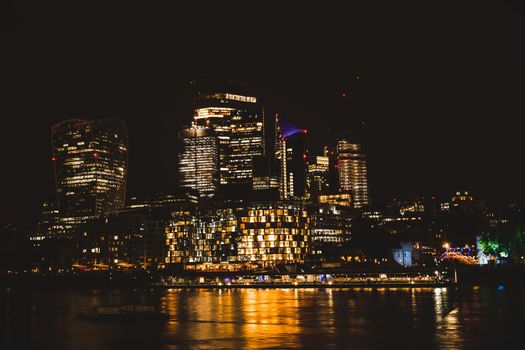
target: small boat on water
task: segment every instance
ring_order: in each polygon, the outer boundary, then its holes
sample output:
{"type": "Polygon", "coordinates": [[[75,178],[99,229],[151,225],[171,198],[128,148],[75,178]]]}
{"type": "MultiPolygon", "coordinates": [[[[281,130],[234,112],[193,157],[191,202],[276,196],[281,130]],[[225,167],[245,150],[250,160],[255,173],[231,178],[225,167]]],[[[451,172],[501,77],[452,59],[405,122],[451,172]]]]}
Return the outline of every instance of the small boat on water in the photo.
{"type": "Polygon", "coordinates": [[[117,320],[121,321],[130,320],[152,320],[167,321],[169,318],[169,314],[158,310],[154,306],[146,305],[125,305],[127,306],[105,307],[100,307],[102,306],[95,307],[90,311],[85,311],[77,313],[77,318],[84,320],[101,321],[108,321],[117,320]]]}

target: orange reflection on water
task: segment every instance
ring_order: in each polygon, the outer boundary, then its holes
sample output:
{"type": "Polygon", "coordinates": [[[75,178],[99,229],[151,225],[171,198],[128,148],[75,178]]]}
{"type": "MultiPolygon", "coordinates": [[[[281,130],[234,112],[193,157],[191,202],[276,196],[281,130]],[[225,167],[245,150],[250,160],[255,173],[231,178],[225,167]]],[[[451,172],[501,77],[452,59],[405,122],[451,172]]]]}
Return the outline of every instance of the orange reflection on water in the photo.
{"type": "Polygon", "coordinates": [[[289,348],[297,346],[300,329],[298,317],[299,299],[296,294],[298,290],[221,289],[223,290],[169,290],[163,300],[163,307],[171,316],[167,325],[169,349],[177,349],[176,343],[190,341],[200,347],[206,348],[211,347],[253,349],[273,347],[284,347],[289,348]],[[184,305],[179,304],[183,293],[184,305]],[[287,344],[282,344],[284,338],[287,344]],[[260,342],[263,337],[265,342],[260,342]]]}

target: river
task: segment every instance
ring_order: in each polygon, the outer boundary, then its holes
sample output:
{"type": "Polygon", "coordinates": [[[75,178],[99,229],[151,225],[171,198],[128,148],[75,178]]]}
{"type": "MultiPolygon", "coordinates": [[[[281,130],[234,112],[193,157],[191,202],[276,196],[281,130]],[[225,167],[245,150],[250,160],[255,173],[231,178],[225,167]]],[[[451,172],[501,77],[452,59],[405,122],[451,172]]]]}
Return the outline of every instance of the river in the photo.
{"type": "Polygon", "coordinates": [[[136,290],[50,290],[0,289],[0,349],[84,349],[88,350],[109,349],[317,349],[412,348],[428,349],[499,348],[511,339],[519,339],[525,327],[525,288],[492,287],[432,288],[290,289],[200,289],[186,290],[170,289],[136,290]],[[170,314],[170,320],[164,323],[145,321],[123,322],[95,322],[77,319],[75,315],[81,310],[100,305],[120,305],[125,304],[155,304],[170,314]]]}

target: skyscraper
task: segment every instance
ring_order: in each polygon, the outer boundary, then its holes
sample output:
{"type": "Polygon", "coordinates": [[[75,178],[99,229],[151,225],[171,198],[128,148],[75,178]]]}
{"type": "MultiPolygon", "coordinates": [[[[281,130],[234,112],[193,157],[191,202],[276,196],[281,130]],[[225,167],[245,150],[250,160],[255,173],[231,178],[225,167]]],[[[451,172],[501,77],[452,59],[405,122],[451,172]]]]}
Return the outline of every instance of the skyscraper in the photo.
{"type": "Polygon", "coordinates": [[[219,142],[219,173],[220,185],[244,185],[251,186],[253,179],[253,157],[265,155],[264,113],[262,108],[255,97],[220,91],[208,93],[202,93],[198,96],[194,113],[194,122],[200,126],[208,126],[214,130],[219,142]]]}
{"type": "Polygon", "coordinates": [[[125,203],[128,157],[128,136],[124,121],[106,118],[94,120],[71,119],[58,123],[52,127],[52,159],[54,163],[57,195],[57,202],[62,222],[67,225],[75,226],[104,213],[123,208],[125,203]]]}
{"type": "Polygon", "coordinates": [[[368,185],[367,172],[367,167],[365,154],[363,153],[359,144],[350,143],[349,139],[339,139],[337,145],[337,153],[339,177],[339,191],[345,193],[349,193],[352,195],[354,207],[359,208],[366,207],[369,203],[368,185]]]}
{"type": "Polygon", "coordinates": [[[325,155],[321,156],[316,156],[309,161],[308,168],[308,178],[310,193],[311,197],[316,198],[321,194],[324,194],[328,192],[330,188],[329,183],[329,157],[325,155]]]}
{"type": "Polygon", "coordinates": [[[307,130],[299,128],[280,118],[276,118],[276,158],[279,165],[279,177],[281,198],[285,199],[296,198],[304,198],[308,195],[307,184],[307,157],[306,138],[307,130]]]}
{"type": "Polygon", "coordinates": [[[217,139],[213,129],[206,127],[193,126],[179,132],[182,143],[182,149],[179,155],[179,179],[180,187],[185,188],[189,188],[197,191],[199,197],[212,197],[216,194],[219,183],[219,161],[218,144],[217,139]]]}

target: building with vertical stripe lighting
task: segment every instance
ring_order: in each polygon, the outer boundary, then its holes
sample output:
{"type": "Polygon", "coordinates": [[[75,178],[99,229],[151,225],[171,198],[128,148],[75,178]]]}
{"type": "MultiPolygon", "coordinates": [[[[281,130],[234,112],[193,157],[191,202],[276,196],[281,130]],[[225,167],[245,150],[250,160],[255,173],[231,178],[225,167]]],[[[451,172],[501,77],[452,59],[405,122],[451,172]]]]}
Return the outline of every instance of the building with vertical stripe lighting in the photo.
{"type": "Polygon", "coordinates": [[[339,192],[346,193],[351,193],[353,205],[356,208],[361,208],[367,206],[369,203],[368,182],[366,157],[359,144],[352,143],[346,139],[339,139],[337,145],[337,164],[339,176],[339,192]]]}
{"type": "Polygon", "coordinates": [[[193,126],[180,132],[180,138],[182,142],[182,149],[179,155],[179,184],[181,188],[191,189],[196,191],[201,198],[205,197],[210,198],[215,196],[217,192],[219,183],[219,161],[218,144],[216,136],[212,128],[206,127],[193,126]]]}

